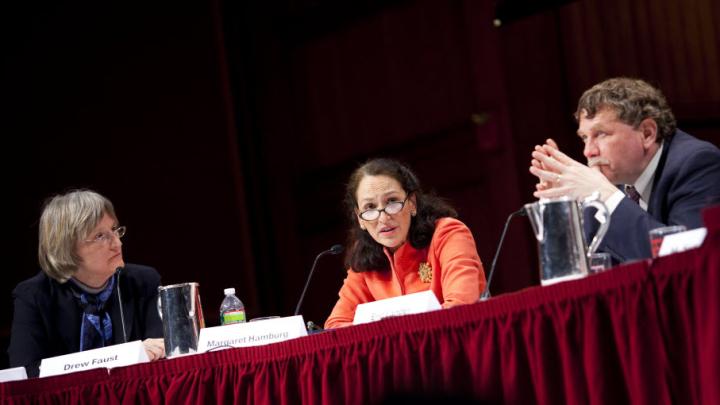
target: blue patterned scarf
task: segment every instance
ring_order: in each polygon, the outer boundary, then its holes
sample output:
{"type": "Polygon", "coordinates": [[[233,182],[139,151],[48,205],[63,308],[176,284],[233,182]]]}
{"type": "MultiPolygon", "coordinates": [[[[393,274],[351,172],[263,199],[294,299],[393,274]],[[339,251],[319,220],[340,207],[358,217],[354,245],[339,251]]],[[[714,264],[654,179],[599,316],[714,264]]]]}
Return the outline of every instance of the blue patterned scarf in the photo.
{"type": "Polygon", "coordinates": [[[112,322],[109,313],[104,310],[105,305],[112,294],[115,282],[114,276],[109,279],[108,285],[98,294],[91,294],[81,290],[76,296],[79,300],[83,312],[80,333],[80,351],[82,351],[109,346],[112,342],[112,322]]]}

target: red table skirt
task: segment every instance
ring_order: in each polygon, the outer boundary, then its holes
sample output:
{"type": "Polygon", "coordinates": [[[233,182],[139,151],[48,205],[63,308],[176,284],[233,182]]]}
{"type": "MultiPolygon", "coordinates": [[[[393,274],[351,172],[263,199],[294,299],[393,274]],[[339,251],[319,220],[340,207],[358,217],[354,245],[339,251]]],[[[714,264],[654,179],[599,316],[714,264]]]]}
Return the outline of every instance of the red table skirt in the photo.
{"type": "Polygon", "coordinates": [[[664,404],[720,404],[720,209],[706,213],[709,232],[702,248],[650,261],[635,263],[580,280],[500,296],[485,302],[431,313],[394,318],[261,347],[234,349],[120,368],[82,372],[62,376],[0,384],[1,403],[124,403],[204,404],[208,403],[335,404],[369,404],[401,399],[471,400],[481,403],[537,404],[664,404]]]}

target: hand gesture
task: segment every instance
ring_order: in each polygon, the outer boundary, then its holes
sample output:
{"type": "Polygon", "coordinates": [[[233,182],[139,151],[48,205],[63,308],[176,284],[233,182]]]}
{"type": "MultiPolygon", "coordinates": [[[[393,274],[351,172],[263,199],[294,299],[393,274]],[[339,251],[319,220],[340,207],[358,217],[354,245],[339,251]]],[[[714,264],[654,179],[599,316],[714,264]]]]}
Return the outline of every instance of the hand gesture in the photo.
{"type": "Polygon", "coordinates": [[[618,190],[600,171],[597,167],[591,168],[570,158],[558,149],[557,145],[552,139],[548,139],[544,145],[536,147],[532,154],[530,172],[539,179],[534,196],[538,198],[554,198],[562,196],[569,196],[575,199],[584,199],[596,191],[600,192],[601,200],[605,201],[618,190]]]}

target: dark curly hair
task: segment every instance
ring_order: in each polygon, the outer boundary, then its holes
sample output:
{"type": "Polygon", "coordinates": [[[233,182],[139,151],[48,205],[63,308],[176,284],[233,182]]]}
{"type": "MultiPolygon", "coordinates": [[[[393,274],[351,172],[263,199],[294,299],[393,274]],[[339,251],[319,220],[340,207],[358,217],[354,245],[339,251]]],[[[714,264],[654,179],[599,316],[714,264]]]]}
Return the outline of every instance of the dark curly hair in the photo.
{"type": "Polygon", "coordinates": [[[676,120],[666,100],[661,91],[643,80],[623,77],[619,77],[606,80],[585,91],[579,100],[575,115],[576,120],[579,121],[582,111],[586,113],[587,118],[592,119],[597,112],[605,108],[612,108],[620,121],[637,129],[641,122],[648,118],[653,119],[658,126],[657,143],[672,136],[677,127],[676,120]]]}
{"type": "Polygon", "coordinates": [[[375,241],[368,232],[362,230],[358,224],[356,210],[358,206],[357,197],[357,189],[362,179],[367,176],[374,176],[385,175],[398,181],[408,197],[415,194],[417,215],[412,217],[407,240],[414,248],[420,249],[428,246],[434,233],[436,220],[445,217],[457,217],[457,212],[443,200],[433,194],[424,193],[421,189],[417,176],[405,165],[395,160],[389,159],[372,159],[359,166],[352,174],[346,187],[344,201],[350,225],[345,261],[345,265],[357,272],[372,270],[384,271],[390,269],[390,264],[383,250],[383,246],[375,241]]]}

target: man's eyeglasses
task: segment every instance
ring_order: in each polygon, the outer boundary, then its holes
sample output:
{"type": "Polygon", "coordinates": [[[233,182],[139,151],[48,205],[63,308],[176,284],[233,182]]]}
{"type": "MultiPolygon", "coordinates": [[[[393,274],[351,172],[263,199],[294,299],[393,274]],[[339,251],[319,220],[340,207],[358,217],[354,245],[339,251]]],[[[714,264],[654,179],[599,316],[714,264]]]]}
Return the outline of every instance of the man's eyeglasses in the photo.
{"type": "Polygon", "coordinates": [[[126,231],[126,226],[120,226],[113,229],[109,232],[103,232],[96,235],[93,239],[85,240],[85,242],[89,243],[93,243],[108,244],[112,241],[114,237],[121,239],[125,235],[126,231]]]}
{"type": "Polygon", "coordinates": [[[374,221],[380,217],[381,212],[385,212],[386,214],[391,215],[399,213],[403,208],[408,199],[406,196],[406,199],[402,201],[394,201],[388,202],[384,208],[380,209],[369,209],[362,212],[359,215],[360,218],[367,221],[374,221]]]}

